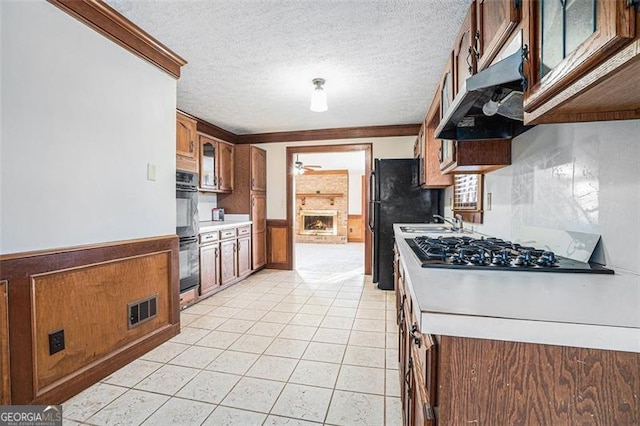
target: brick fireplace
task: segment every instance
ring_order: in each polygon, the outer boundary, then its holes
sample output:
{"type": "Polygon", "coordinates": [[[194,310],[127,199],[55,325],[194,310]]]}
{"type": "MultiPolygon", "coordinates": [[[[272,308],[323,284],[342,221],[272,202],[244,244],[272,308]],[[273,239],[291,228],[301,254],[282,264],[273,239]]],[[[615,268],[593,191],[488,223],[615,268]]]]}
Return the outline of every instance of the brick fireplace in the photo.
{"type": "Polygon", "coordinates": [[[348,226],[348,170],[328,170],[326,171],[307,171],[303,174],[296,176],[296,242],[307,243],[346,243],[348,226]]]}

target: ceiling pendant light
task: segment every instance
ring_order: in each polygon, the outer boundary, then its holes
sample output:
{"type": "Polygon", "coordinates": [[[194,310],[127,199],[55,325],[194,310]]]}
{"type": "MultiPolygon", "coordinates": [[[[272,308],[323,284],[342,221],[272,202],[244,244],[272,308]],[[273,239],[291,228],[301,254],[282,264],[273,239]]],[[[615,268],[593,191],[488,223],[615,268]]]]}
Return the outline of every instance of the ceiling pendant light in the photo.
{"type": "Polygon", "coordinates": [[[323,87],[325,80],[321,78],[316,78],[311,81],[315,85],[311,98],[310,110],[316,112],[323,112],[328,110],[327,102],[327,97],[323,87]]]}

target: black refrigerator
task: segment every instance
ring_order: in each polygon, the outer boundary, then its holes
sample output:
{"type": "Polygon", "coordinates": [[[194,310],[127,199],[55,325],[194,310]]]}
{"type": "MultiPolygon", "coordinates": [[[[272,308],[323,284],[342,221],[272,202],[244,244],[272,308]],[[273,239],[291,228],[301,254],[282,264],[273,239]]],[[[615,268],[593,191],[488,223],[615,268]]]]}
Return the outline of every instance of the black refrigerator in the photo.
{"type": "Polygon", "coordinates": [[[370,177],[370,190],[368,214],[368,221],[369,227],[373,234],[373,281],[381,290],[394,290],[393,265],[394,223],[423,223],[434,222],[433,214],[442,215],[444,206],[444,191],[439,189],[422,189],[419,185],[419,159],[374,159],[374,169],[370,177]]]}

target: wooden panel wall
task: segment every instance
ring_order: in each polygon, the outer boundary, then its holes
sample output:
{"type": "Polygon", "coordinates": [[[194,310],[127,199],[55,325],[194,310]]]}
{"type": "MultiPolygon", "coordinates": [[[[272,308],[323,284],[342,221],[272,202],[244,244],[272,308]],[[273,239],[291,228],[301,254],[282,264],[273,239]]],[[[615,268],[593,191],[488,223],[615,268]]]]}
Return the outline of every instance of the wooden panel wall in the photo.
{"type": "Polygon", "coordinates": [[[364,242],[364,223],[362,215],[348,215],[348,242],[364,242]]]}
{"type": "Polygon", "coordinates": [[[458,338],[442,336],[440,346],[439,397],[439,424],[518,425],[570,425],[603,424],[635,425],[640,424],[640,354],[614,351],[475,339],[458,338]]]}
{"type": "Polygon", "coordinates": [[[291,270],[293,267],[293,259],[292,254],[289,250],[289,223],[285,220],[267,220],[267,268],[274,269],[278,269],[291,270]]]}
{"type": "Polygon", "coordinates": [[[175,335],[179,332],[179,305],[178,238],[175,235],[61,250],[0,256],[1,279],[8,280],[12,404],[40,403],[60,403],[175,335]],[[157,317],[129,330],[127,304],[157,294],[157,317]],[[64,328],[65,350],[49,355],[49,333],[64,328]]]}
{"type": "Polygon", "coordinates": [[[9,331],[8,329],[7,282],[3,280],[0,284],[0,405],[7,405],[11,403],[10,394],[9,357],[9,331]]]}

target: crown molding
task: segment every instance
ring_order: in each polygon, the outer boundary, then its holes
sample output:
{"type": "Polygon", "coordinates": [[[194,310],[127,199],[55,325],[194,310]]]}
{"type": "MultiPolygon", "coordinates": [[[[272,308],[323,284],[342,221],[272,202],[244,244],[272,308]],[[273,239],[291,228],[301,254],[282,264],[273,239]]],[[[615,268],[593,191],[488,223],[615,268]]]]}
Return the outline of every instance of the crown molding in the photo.
{"type": "Polygon", "coordinates": [[[188,62],[182,58],[101,0],[47,0],[53,5],[91,27],[98,32],[140,57],[146,60],[176,78],[180,78],[180,68],[188,62]]]}
{"type": "Polygon", "coordinates": [[[274,143],[279,142],[310,141],[343,139],[364,138],[390,137],[403,136],[417,136],[421,127],[422,123],[412,124],[381,126],[357,127],[325,129],[255,134],[238,135],[236,139],[236,144],[274,143]]]}

